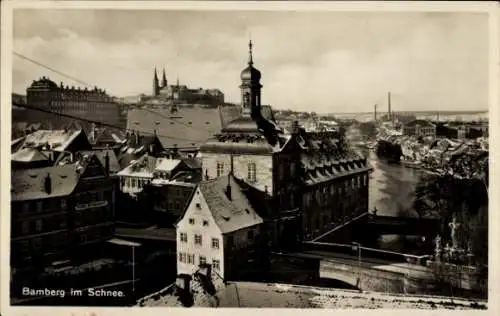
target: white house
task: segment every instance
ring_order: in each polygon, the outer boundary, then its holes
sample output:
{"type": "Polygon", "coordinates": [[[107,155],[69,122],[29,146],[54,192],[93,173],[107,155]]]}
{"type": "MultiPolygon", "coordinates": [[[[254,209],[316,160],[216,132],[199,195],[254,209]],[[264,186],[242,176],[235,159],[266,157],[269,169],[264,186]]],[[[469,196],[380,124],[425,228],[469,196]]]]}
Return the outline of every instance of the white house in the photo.
{"type": "Polygon", "coordinates": [[[257,246],[257,237],[260,233],[262,218],[257,214],[244,194],[237,180],[231,175],[202,182],[197,186],[184,214],[177,224],[177,274],[191,274],[197,270],[200,264],[207,263],[212,265],[212,269],[224,278],[231,274],[231,269],[236,267],[241,260],[251,260],[248,254],[252,253],[253,246],[257,246]]]}

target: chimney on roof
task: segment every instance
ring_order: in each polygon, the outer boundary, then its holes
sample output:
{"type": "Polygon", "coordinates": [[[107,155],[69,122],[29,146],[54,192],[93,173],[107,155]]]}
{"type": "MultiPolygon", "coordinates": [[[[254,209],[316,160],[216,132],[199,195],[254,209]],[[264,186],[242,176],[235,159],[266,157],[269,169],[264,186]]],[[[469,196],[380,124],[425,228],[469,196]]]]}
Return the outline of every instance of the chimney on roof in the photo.
{"type": "Polygon", "coordinates": [[[50,195],[52,192],[52,180],[50,174],[51,173],[47,173],[47,175],[44,179],[44,191],[48,194],[50,195]]]}
{"type": "Polygon", "coordinates": [[[135,145],[138,146],[139,144],[139,134],[137,130],[134,135],[134,137],[135,145]]]}
{"type": "Polygon", "coordinates": [[[226,189],[226,195],[229,200],[232,200],[232,190],[230,180],[231,182],[231,176],[233,175],[234,169],[233,157],[232,153],[230,157],[231,161],[230,166],[230,171],[228,174],[227,184],[226,189]]]}
{"type": "Polygon", "coordinates": [[[110,152],[106,151],[105,160],[105,171],[107,176],[111,175],[110,174],[110,160],[109,153],[110,152]]]}
{"type": "Polygon", "coordinates": [[[176,286],[179,288],[188,292],[190,291],[190,283],[191,275],[181,274],[177,276],[176,281],[176,286]]]}
{"type": "Polygon", "coordinates": [[[175,144],[173,145],[172,154],[172,158],[178,158],[178,149],[177,144],[175,144]]]}

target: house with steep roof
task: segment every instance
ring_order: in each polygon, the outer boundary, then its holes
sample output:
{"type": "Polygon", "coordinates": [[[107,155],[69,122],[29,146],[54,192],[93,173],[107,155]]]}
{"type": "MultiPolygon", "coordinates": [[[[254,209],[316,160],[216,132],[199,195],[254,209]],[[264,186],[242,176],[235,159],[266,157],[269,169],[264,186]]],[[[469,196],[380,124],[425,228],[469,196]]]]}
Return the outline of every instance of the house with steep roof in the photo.
{"type": "Polygon", "coordinates": [[[145,154],[147,153],[149,156],[156,157],[160,157],[165,155],[165,149],[162,144],[156,133],[152,134],[142,134],[137,131],[130,131],[126,133],[125,138],[121,143],[121,146],[118,148],[117,153],[118,158],[121,168],[125,168],[133,161],[137,160],[145,154]]]}
{"type": "Polygon", "coordinates": [[[22,149],[18,150],[11,155],[11,166],[13,170],[34,168],[47,167],[51,166],[54,162],[52,153],[47,151],[43,151],[36,148],[27,147],[22,149]]]}
{"type": "Polygon", "coordinates": [[[38,130],[26,136],[22,145],[21,148],[37,148],[46,151],[50,151],[58,154],[64,152],[75,152],[81,150],[90,150],[92,147],[88,140],[87,136],[83,130],[38,130]]]}
{"type": "Polygon", "coordinates": [[[177,275],[185,274],[190,275],[196,271],[199,265],[208,264],[224,279],[232,279],[250,265],[256,267],[255,250],[261,246],[260,241],[261,227],[263,220],[253,208],[234,176],[231,174],[227,176],[200,182],[196,188],[184,213],[176,225],[177,235],[177,275]]]}

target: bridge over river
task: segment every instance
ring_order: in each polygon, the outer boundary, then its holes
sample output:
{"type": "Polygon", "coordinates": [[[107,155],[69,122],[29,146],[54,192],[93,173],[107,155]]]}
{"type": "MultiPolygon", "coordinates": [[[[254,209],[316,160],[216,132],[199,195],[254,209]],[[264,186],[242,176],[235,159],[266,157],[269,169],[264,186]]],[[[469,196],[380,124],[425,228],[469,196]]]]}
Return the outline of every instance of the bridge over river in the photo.
{"type": "Polygon", "coordinates": [[[292,252],[275,254],[276,255],[314,262],[318,270],[320,278],[337,280],[362,290],[393,292],[393,293],[428,292],[433,285],[433,271],[425,265],[430,256],[418,256],[360,246],[359,244],[343,244],[312,242],[303,242],[300,250],[292,252]]]}

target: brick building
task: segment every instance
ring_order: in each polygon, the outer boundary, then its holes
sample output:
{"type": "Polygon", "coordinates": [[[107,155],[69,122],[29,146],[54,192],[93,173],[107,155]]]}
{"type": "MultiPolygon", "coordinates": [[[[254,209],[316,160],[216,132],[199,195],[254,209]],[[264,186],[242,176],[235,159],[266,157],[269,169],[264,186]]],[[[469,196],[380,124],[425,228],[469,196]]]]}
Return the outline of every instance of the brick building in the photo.
{"type": "Polygon", "coordinates": [[[96,246],[112,237],[114,233],[114,218],[115,206],[114,184],[108,176],[109,164],[103,166],[95,155],[84,155],[77,163],[34,169],[12,171],[11,210],[11,267],[18,269],[40,269],[56,260],[66,259],[80,260],[95,253],[96,246]]]}

